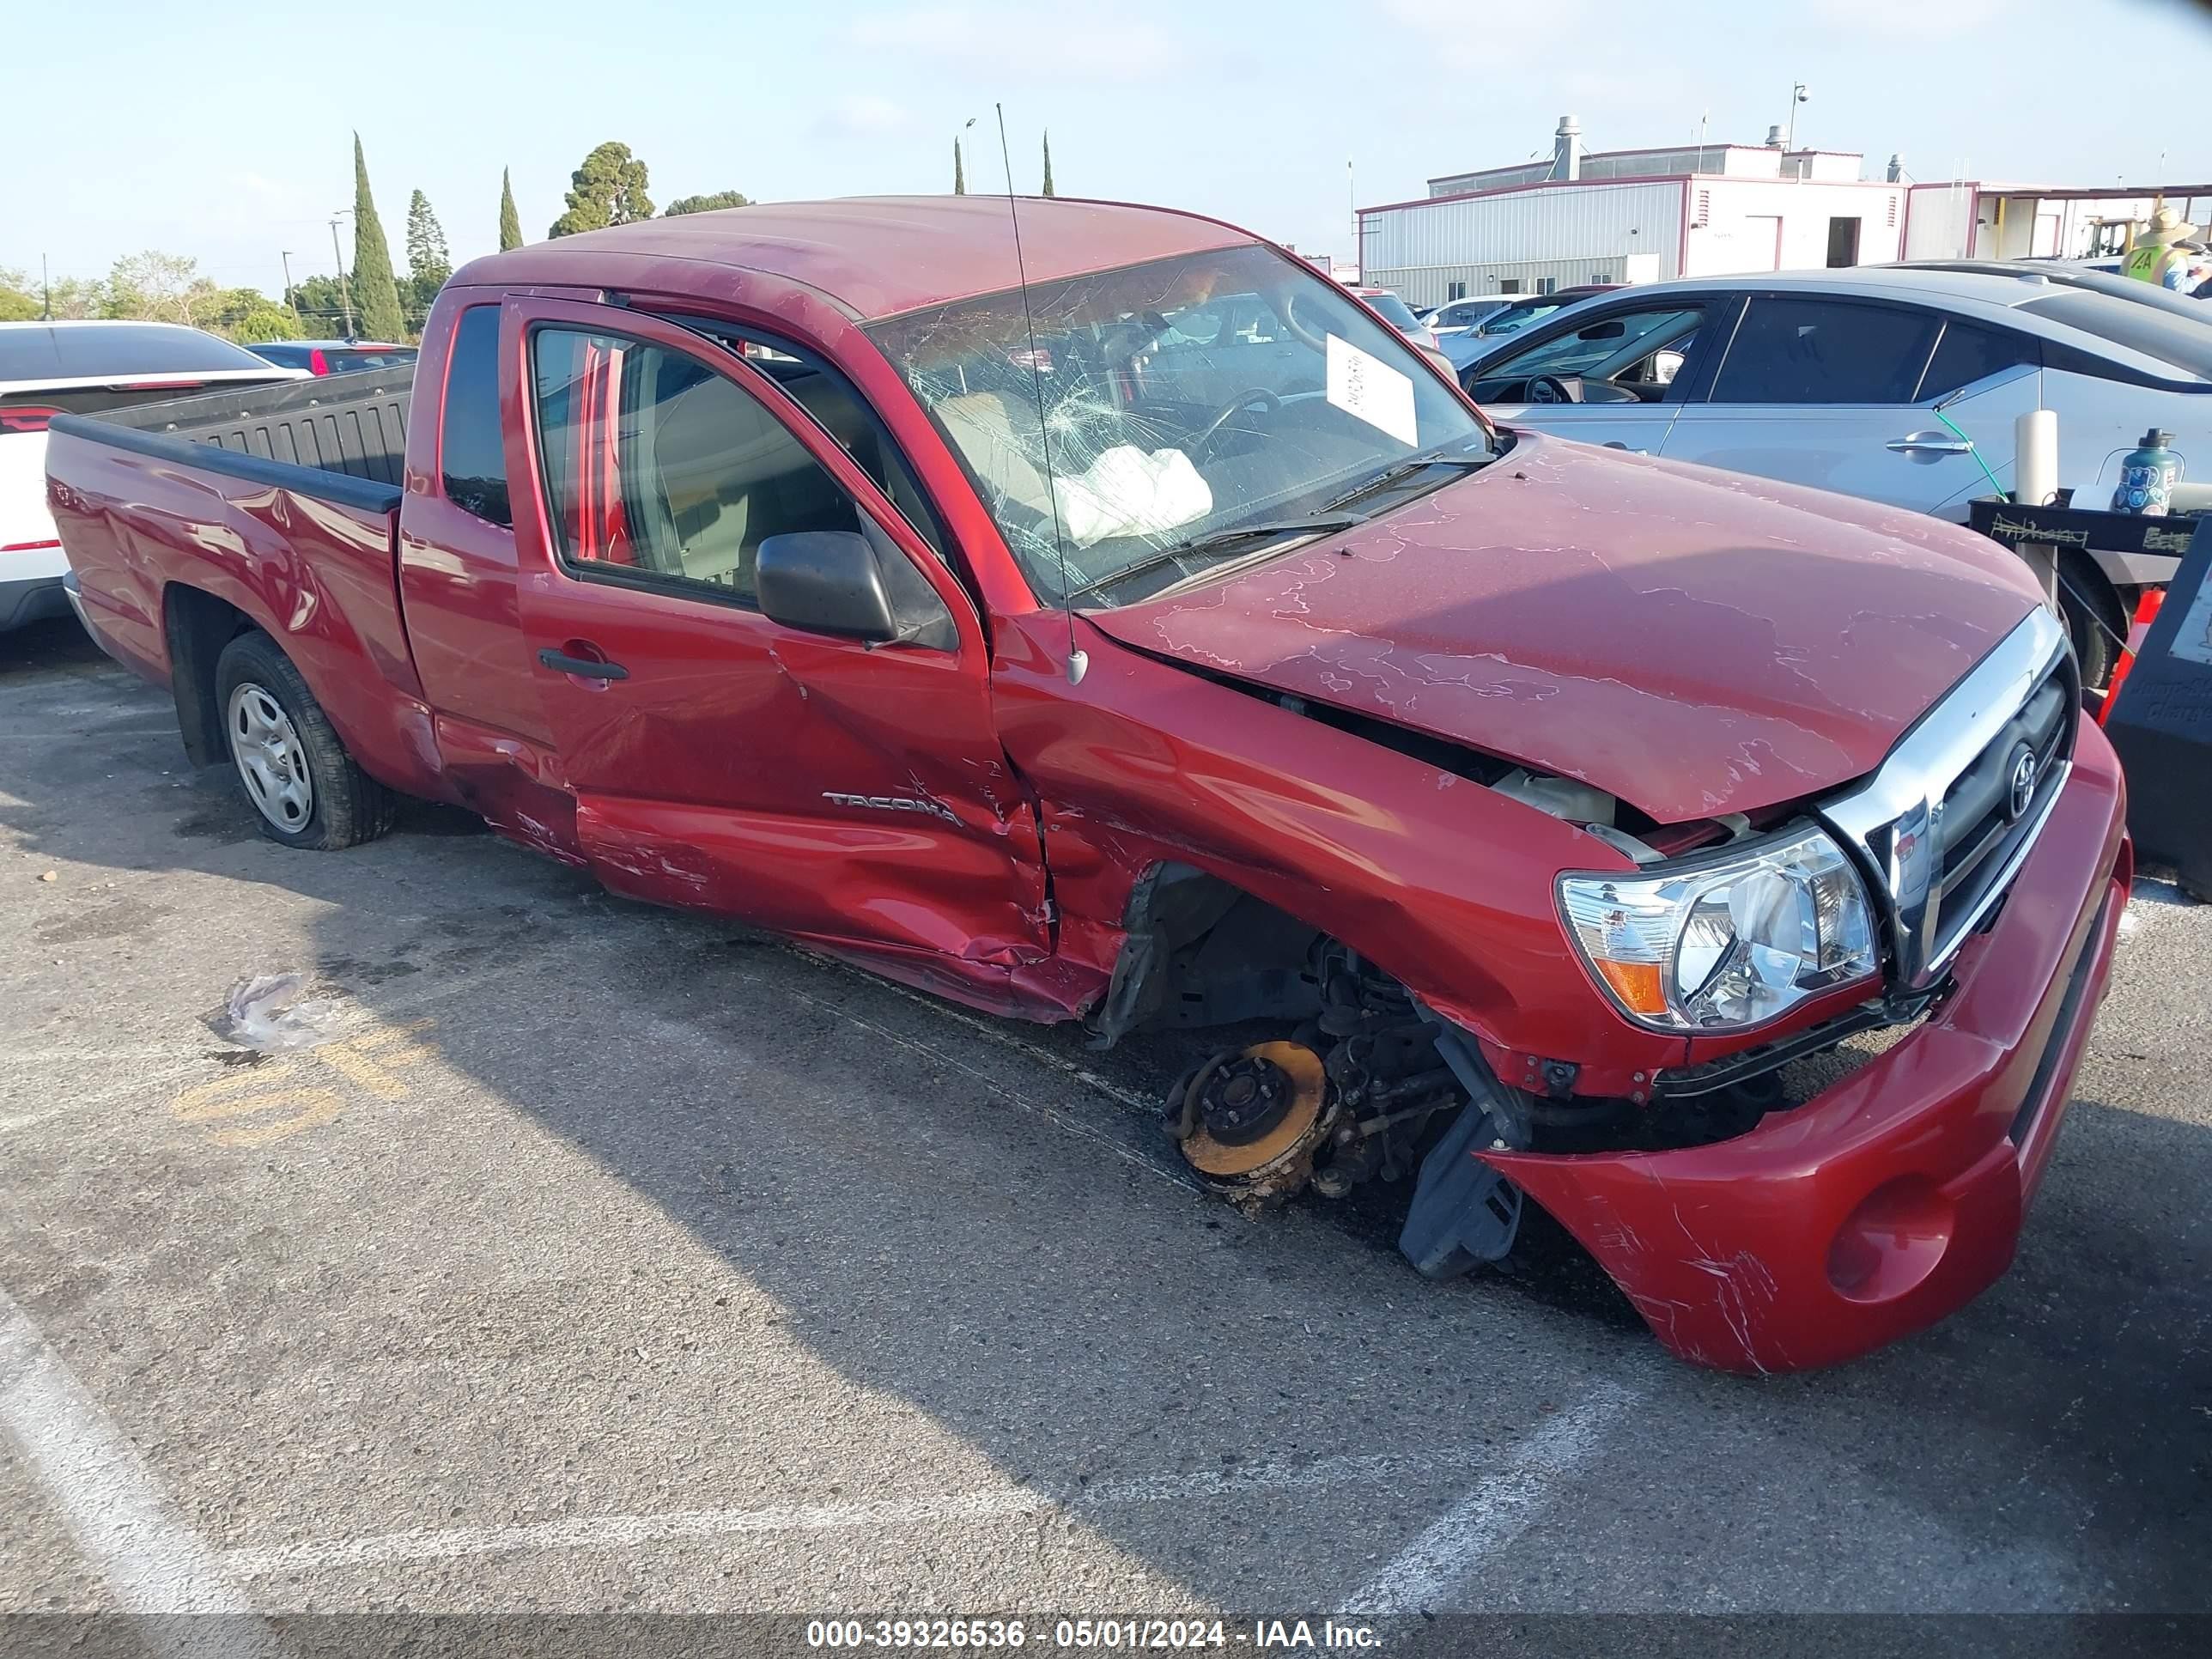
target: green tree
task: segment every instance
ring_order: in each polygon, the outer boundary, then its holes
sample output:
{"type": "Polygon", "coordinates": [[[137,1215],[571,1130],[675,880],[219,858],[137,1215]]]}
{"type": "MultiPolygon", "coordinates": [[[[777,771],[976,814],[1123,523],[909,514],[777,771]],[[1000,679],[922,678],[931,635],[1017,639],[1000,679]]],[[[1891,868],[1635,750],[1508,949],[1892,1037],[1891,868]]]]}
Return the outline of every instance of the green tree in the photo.
{"type": "Polygon", "coordinates": [[[502,168],[502,187],[499,215],[498,246],[502,252],[524,245],[519,216],[513,195],[508,170],[502,168]]]}
{"type": "Polygon", "coordinates": [[[1043,137],[1043,164],[1042,195],[1050,198],[1055,195],[1048,134],[1048,131],[1043,137]]]}
{"type": "Polygon", "coordinates": [[[40,296],[46,303],[46,313],[58,320],[78,320],[96,319],[107,314],[106,284],[100,279],[64,278],[54,280],[40,296]]]}
{"type": "Polygon", "coordinates": [[[406,327],[386,240],[373,201],[362,143],[356,131],[355,137],[356,185],[355,213],[356,246],[350,286],[363,337],[395,342],[406,338],[406,327]]]}
{"type": "Polygon", "coordinates": [[[150,250],[117,260],[105,285],[100,302],[101,314],[112,319],[167,322],[198,327],[210,326],[221,310],[224,293],[210,279],[198,274],[195,259],[150,250]]]}
{"type": "Polygon", "coordinates": [[[112,315],[107,283],[104,280],[62,277],[44,284],[19,270],[0,268],[0,321],[38,320],[49,316],[57,320],[93,319],[112,315]]]}
{"type": "Polygon", "coordinates": [[[671,203],[663,210],[663,217],[742,207],[750,204],[749,198],[738,191],[729,190],[709,194],[684,197],[671,203]]]}
{"type": "Polygon", "coordinates": [[[22,271],[0,267],[0,321],[36,320],[43,315],[43,301],[33,291],[33,285],[22,271]]]}
{"type": "Polygon", "coordinates": [[[249,343],[301,337],[301,324],[290,308],[252,289],[237,289],[223,293],[211,325],[236,343],[249,343]]]}
{"type": "Polygon", "coordinates": [[[572,175],[572,187],[566,194],[567,210],[550,227],[549,236],[558,237],[649,218],[655,210],[647,192],[648,185],[647,167],[622,143],[609,141],[596,147],[572,175]]]}
{"type": "Polygon", "coordinates": [[[953,142],[955,167],[953,185],[953,194],[964,196],[966,190],[961,143],[957,136],[953,142]]]}
{"type": "Polygon", "coordinates": [[[295,284],[292,300],[305,324],[307,337],[323,337],[338,335],[343,327],[344,313],[343,297],[339,283],[334,276],[311,276],[295,284]]]}
{"type": "Polygon", "coordinates": [[[407,246],[410,280],[419,301],[426,306],[452,274],[453,264],[442,228],[422,191],[418,189],[412,192],[408,216],[407,246]]]}

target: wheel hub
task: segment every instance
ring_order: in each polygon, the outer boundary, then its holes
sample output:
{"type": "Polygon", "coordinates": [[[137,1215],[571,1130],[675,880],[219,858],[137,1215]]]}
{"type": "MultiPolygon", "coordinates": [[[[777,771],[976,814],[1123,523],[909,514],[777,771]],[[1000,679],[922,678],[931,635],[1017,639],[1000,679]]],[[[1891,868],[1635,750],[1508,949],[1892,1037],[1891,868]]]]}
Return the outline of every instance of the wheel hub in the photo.
{"type": "Polygon", "coordinates": [[[226,727],[232,755],[249,799],[268,823],[288,833],[304,829],[313,813],[313,787],[303,745],[292,719],[275,696],[258,683],[243,682],[232,690],[226,706],[226,727]]]}
{"type": "Polygon", "coordinates": [[[1212,1139],[1224,1146],[1242,1146],[1255,1141],[1280,1122],[1288,1111],[1295,1093],[1291,1080],[1281,1066],[1262,1055],[1240,1056],[1211,1073],[1204,1080],[1197,1105],[1199,1119],[1212,1139]]]}
{"type": "Polygon", "coordinates": [[[1304,1184],[1310,1174],[1316,1148],[1334,1117],[1328,1108],[1328,1086],[1320,1057],[1302,1044],[1280,1041],[1218,1054],[1179,1089],[1174,1103],[1180,1149],[1194,1168],[1240,1202],[1262,1205],[1280,1202],[1304,1184]]]}

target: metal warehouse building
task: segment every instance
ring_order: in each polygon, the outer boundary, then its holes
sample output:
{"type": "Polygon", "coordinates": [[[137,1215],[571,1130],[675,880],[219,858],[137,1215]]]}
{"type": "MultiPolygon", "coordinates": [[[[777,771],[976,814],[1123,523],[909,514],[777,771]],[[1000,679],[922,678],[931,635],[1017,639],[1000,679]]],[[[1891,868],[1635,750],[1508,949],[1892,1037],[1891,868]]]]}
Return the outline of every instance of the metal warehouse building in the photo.
{"type": "Polygon", "coordinates": [[[1431,179],[1427,198],[1358,210],[1361,281],[1392,288],[1417,307],[1491,293],[1541,293],[1557,287],[1939,258],[2078,257],[2116,251],[2160,198],[2181,203],[2212,189],[2191,185],[2154,191],[1906,182],[1894,157],[1886,181],[1863,180],[1861,154],[1786,148],[1778,128],[1765,145],[1704,144],[1584,155],[1574,117],[1562,118],[1550,159],[1431,179]]]}

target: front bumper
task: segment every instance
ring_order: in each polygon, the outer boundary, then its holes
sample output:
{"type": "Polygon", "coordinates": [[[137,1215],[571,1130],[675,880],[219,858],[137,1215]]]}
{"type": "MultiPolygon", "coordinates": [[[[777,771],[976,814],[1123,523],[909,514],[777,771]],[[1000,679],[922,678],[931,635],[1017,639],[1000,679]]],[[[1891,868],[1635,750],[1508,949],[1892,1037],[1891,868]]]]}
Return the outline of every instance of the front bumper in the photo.
{"type": "Polygon", "coordinates": [[[2045,1168],[2106,980],[2132,869],[2120,767],[2101,732],[2083,720],[2071,777],[1994,921],[1961,949],[1951,970],[1954,989],[1911,1035],[1813,1099],[1729,1141],[1680,1151],[1564,1157],[1504,1152],[1482,1154],[1566,1226],[1609,1273],[1667,1346],[1691,1362],[1747,1373],[1808,1369],[1855,1358],[1938,1321],[1987,1288],[2011,1262],[2025,1211],[2045,1168]]]}

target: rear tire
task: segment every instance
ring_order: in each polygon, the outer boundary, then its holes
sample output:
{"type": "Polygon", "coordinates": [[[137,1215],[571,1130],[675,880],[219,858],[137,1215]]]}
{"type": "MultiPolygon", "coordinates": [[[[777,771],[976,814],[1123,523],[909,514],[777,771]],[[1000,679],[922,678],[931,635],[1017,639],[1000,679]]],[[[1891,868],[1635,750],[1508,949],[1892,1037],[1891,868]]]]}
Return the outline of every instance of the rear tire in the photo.
{"type": "Polygon", "coordinates": [[[297,669],[268,635],[252,630],[231,640],[222,649],[216,666],[216,699],[230,758],[244,795],[265,836],[285,846],[315,850],[337,850],[378,837],[391,829],[398,799],[355,763],[297,669]]]}
{"type": "Polygon", "coordinates": [[[2101,690],[2110,681],[2129,623],[2116,592],[2094,563],[2070,554],[2061,556],[2059,609],[2069,633],[2085,690],[2101,690]]]}

